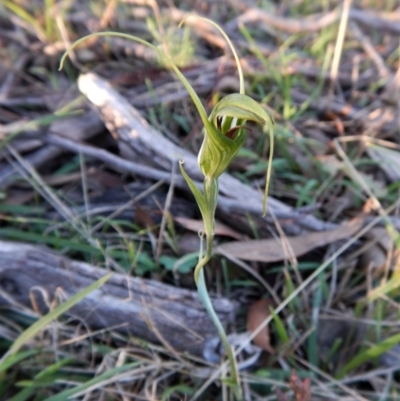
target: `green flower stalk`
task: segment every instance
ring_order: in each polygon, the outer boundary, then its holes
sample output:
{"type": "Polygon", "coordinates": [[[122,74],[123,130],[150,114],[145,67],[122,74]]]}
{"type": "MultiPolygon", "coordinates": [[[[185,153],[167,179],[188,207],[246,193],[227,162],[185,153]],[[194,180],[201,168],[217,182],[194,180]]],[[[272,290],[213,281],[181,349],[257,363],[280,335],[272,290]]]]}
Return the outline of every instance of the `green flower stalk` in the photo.
{"type": "Polygon", "coordinates": [[[200,298],[215,326],[223,344],[230,363],[230,377],[225,381],[232,389],[237,399],[241,399],[241,391],[238,372],[237,372],[235,355],[222,325],[214,309],[206,287],[204,268],[212,257],[215,220],[218,196],[218,179],[225,171],[246,140],[247,130],[245,125],[248,120],[269,127],[270,147],[263,206],[263,215],[265,215],[273,152],[273,133],[272,129],[273,121],[269,114],[255,100],[245,95],[243,74],[238,56],[230,40],[223,30],[212,21],[201,17],[197,17],[210,23],[220,31],[232,50],[238,69],[240,85],[240,93],[231,94],[226,96],[217,103],[208,117],[199,97],[171,58],[156,46],[140,38],[126,34],[114,32],[104,32],[92,34],[84,37],[75,42],[65,53],[62,58],[60,64],[60,70],[66,58],[72,49],[87,39],[97,36],[116,36],[133,40],[149,47],[155,51],[175,73],[187,90],[197,109],[203,124],[204,139],[198,155],[198,161],[199,167],[204,176],[203,191],[202,193],[183,168],[183,162],[180,162],[180,169],[198,205],[203,219],[206,247],[204,255],[201,245],[199,261],[194,272],[195,280],[200,298]]]}

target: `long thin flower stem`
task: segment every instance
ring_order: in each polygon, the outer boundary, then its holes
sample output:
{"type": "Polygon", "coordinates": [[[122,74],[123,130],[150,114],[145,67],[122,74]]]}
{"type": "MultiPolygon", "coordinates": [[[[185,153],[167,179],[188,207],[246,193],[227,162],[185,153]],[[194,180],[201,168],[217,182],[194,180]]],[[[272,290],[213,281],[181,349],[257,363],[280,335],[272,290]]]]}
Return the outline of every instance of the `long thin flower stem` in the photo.
{"type": "Polygon", "coordinates": [[[203,216],[205,229],[206,241],[206,253],[199,261],[195,269],[194,275],[200,299],[207,311],[216,328],[226,352],[230,365],[231,375],[227,383],[232,389],[237,400],[242,400],[238,371],[237,373],[235,356],[224,329],[213,307],[207,288],[205,279],[204,268],[211,258],[213,245],[214,236],[215,212],[217,203],[218,187],[218,183],[216,179],[210,180],[206,178],[204,182],[204,196],[208,209],[207,216],[203,216]]]}

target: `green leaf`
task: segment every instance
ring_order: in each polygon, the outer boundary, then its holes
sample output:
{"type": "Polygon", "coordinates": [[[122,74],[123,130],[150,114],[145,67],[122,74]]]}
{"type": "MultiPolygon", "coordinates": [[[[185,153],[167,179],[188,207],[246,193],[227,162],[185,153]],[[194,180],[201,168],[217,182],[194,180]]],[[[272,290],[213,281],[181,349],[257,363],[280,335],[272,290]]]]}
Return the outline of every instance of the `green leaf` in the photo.
{"type": "Polygon", "coordinates": [[[392,348],[396,345],[400,343],[400,334],[396,334],[386,339],[380,343],[371,347],[366,350],[359,353],[353,358],[338,372],[337,377],[340,379],[344,377],[347,373],[356,368],[364,362],[373,361],[373,360],[392,348]]]}
{"type": "Polygon", "coordinates": [[[284,325],[282,320],[272,307],[270,307],[270,312],[273,318],[277,332],[281,341],[285,344],[287,344],[290,342],[290,338],[288,333],[284,325]]]}
{"type": "Polygon", "coordinates": [[[177,385],[169,387],[165,390],[164,390],[161,396],[161,401],[168,401],[172,395],[176,397],[178,393],[187,396],[193,395],[195,391],[194,390],[193,388],[185,385],[177,385]]]}
{"type": "Polygon", "coordinates": [[[191,191],[193,195],[194,196],[199,208],[202,215],[203,221],[208,218],[208,211],[207,209],[205,200],[203,195],[191,178],[188,176],[183,167],[184,162],[180,161],[179,164],[180,170],[191,191]]]}
{"type": "Polygon", "coordinates": [[[31,395],[37,393],[37,389],[40,387],[47,387],[55,382],[55,378],[51,377],[62,367],[75,360],[72,358],[65,358],[47,367],[42,371],[35,376],[34,380],[27,380],[18,382],[16,385],[24,388],[19,392],[7,401],[24,401],[28,399],[31,395]]]}
{"type": "Polygon", "coordinates": [[[78,385],[73,388],[65,390],[44,400],[47,401],[68,401],[73,399],[74,395],[86,390],[91,387],[95,386],[104,381],[111,379],[112,377],[125,372],[131,369],[138,367],[142,362],[133,362],[133,363],[110,369],[96,377],[93,378],[82,384],[78,385]]]}
{"type": "Polygon", "coordinates": [[[14,355],[11,355],[2,361],[0,365],[0,373],[8,369],[19,362],[29,357],[37,354],[41,352],[40,351],[36,349],[32,349],[34,350],[29,350],[18,353],[14,355]]]}
{"type": "Polygon", "coordinates": [[[163,264],[166,269],[174,272],[178,272],[182,274],[186,274],[193,271],[197,263],[199,256],[199,252],[193,252],[186,254],[180,258],[171,257],[163,254],[160,258],[160,263],[163,264]]]}

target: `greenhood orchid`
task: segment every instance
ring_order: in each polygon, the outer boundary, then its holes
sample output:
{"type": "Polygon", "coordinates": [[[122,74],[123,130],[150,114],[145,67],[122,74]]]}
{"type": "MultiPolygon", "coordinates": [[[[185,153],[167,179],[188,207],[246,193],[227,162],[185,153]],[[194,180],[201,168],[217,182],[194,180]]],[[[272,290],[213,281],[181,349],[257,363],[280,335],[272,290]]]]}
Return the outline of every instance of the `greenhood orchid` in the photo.
{"type": "Polygon", "coordinates": [[[270,120],[269,116],[263,108],[255,101],[251,98],[243,94],[234,94],[228,95],[218,102],[214,108],[209,118],[212,126],[205,128],[204,140],[198,156],[199,167],[206,178],[218,178],[227,168],[243,144],[246,138],[246,128],[244,125],[247,120],[253,121],[263,125],[268,124],[270,120]]]}
{"type": "Polygon", "coordinates": [[[246,122],[250,121],[268,127],[270,139],[270,151],[267,170],[263,212],[265,215],[268,189],[269,185],[273,152],[273,145],[272,118],[261,105],[244,93],[244,80],[240,62],[232,43],[223,30],[212,21],[198,16],[216,27],[226,40],[232,50],[238,69],[240,85],[240,92],[228,95],[221,99],[215,106],[208,117],[199,97],[171,58],[160,49],[152,44],[140,38],[126,34],[114,32],[104,32],[92,34],[84,37],[75,42],[65,53],[62,58],[60,64],[60,70],[66,58],[72,49],[89,38],[97,36],[116,36],[129,39],[140,43],[153,49],[175,73],[187,90],[196,107],[203,124],[203,130],[204,136],[202,145],[198,155],[198,165],[204,177],[203,190],[202,193],[185,171],[182,162],[180,162],[180,170],[198,204],[204,224],[204,234],[206,238],[206,249],[204,254],[201,246],[199,259],[194,274],[200,298],[215,326],[221,339],[230,363],[230,378],[226,381],[231,387],[237,399],[241,399],[241,392],[238,373],[236,367],[235,355],[225,333],[224,329],[215,312],[207,290],[204,274],[204,268],[212,256],[212,250],[214,234],[215,215],[218,195],[218,179],[226,170],[246,140],[247,133],[246,122]]]}

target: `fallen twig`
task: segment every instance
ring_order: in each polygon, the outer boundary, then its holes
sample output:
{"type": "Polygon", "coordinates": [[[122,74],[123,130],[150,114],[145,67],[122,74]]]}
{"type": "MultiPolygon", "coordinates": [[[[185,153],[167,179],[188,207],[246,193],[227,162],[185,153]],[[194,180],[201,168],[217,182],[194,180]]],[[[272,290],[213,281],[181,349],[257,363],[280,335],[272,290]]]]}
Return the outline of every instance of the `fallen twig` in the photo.
{"type": "MultiPolygon", "coordinates": [[[[83,320],[91,329],[100,329],[117,326],[116,331],[131,335],[150,342],[159,343],[159,339],[147,322],[151,321],[169,344],[177,350],[190,352],[195,355],[202,356],[207,341],[215,337],[216,332],[206,312],[200,303],[196,292],[166,285],[156,281],[142,279],[114,273],[107,283],[67,312],[68,316],[83,320]]],[[[18,243],[0,241],[0,304],[5,305],[31,307],[31,302],[35,298],[35,305],[42,305],[40,313],[47,313],[47,299],[51,303],[55,297],[56,291],[61,291],[69,298],[80,290],[104,275],[104,270],[85,263],[71,260],[43,247],[18,243]],[[38,294],[46,295],[45,299],[36,299],[38,294]]],[[[214,307],[223,323],[227,323],[237,307],[236,303],[223,298],[213,298],[214,307]]]]}

